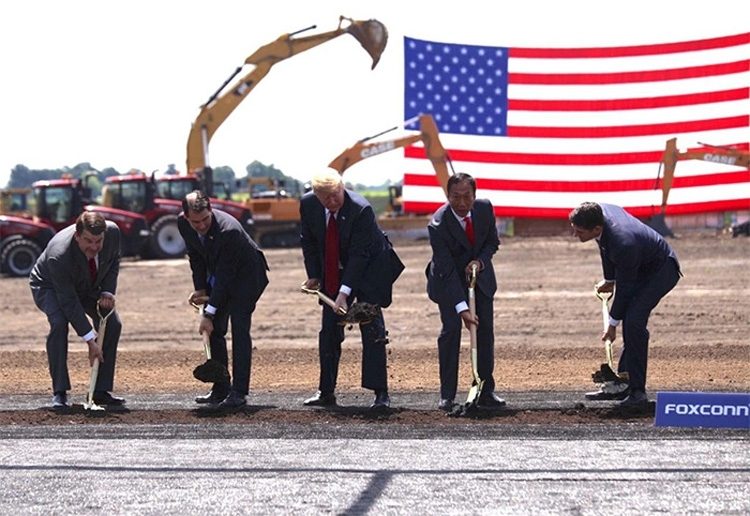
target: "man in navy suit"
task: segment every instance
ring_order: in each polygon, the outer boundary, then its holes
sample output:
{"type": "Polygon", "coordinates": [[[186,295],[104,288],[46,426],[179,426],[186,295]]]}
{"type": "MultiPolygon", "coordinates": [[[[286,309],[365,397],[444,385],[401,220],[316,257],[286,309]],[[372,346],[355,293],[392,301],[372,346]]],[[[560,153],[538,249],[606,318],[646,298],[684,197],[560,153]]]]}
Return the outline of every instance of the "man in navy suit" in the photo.
{"type": "MultiPolygon", "coordinates": [[[[365,302],[384,308],[391,304],[392,286],[404,267],[386,236],[379,228],[373,210],[368,201],[358,194],[345,188],[340,175],[333,171],[325,171],[312,178],[312,191],[303,196],[300,203],[301,229],[301,242],[307,279],[303,285],[309,289],[321,289],[335,301],[335,310],[324,303],[319,341],[320,374],[318,392],[303,403],[307,406],[332,406],[336,404],[335,392],[344,328],[340,323],[339,308],[347,309],[354,301],[365,302]]],[[[370,408],[384,408],[390,405],[388,390],[386,356],[387,333],[381,309],[378,315],[373,321],[359,324],[362,341],[362,387],[375,391],[375,400],[370,408]]]]}
{"type": "Polygon", "coordinates": [[[194,289],[189,298],[190,303],[206,304],[198,331],[209,335],[211,356],[227,367],[228,354],[225,336],[231,319],[232,339],[232,384],[215,384],[208,395],[196,398],[196,403],[214,405],[223,410],[239,409],[245,406],[250,380],[252,346],[251,337],[251,318],[257,302],[268,283],[267,273],[268,267],[263,253],[234,217],[222,211],[212,209],[209,198],[202,191],[193,191],[182,200],[183,212],[178,218],[178,230],[185,241],[192,274],[194,289]]]}
{"type": "Polygon", "coordinates": [[[476,199],[476,183],[472,176],[459,172],[448,179],[448,202],[436,211],[428,227],[429,237],[433,255],[426,269],[428,297],[439,306],[442,327],[437,341],[438,349],[441,387],[439,409],[449,411],[453,409],[457,388],[462,324],[468,328],[472,325],[477,324],[478,375],[484,382],[478,401],[479,406],[490,408],[502,408],[506,402],[494,394],[494,332],[493,299],[497,287],[492,258],[500,244],[497,233],[493,205],[486,199],[476,199]],[[468,282],[473,264],[477,266],[478,272],[475,291],[476,307],[476,316],[471,315],[468,304],[468,282]]]}
{"type": "Polygon", "coordinates": [[[676,254],[662,236],[618,206],[586,202],[571,212],[569,218],[574,234],[582,243],[595,239],[599,246],[604,278],[596,287],[599,293],[615,293],[609,312],[609,328],[603,332],[602,340],[615,340],[618,326],[622,321],[623,348],[618,367],[618,373],[628,372],[629,384],[616,385],[623,382],[604,383],[598,392],[587,394],[586,398],[595,400],[624,399],[620,405],[638,407],[647,405],[646,380],[649,335],[647,325],[650,314],[664,296],[672,290],[681,276],[679,263],[676,254]]]}
{"type": "Polygon", "coordinates": [[[92,366],[95,358],[100,360],[100,366],[93,401],[101,405],[123,405],[124,399],[109,394],[113,386],[118,343],[121,332],[121,322],[117,313],[112,314],[107,323],[107,328],[102,348],[97,344],[96,339],[100,321],[96,308],[98,303],[103,313],[114,310],[120,259],[120,231],[115,223],[105,220],[101,213],[85,212],[78,217],[75,224],[64,228],[51,239],[30,273],[30,286],[35,304],[47,317],[50,327],[46,347],[53,388],[53,408],[61,409],[69,406],[67,396],[70,385],[67,363],[69,323],[88,346],[89,359],[92,366]],[[93,319],[94,325],[86,318],[87,314],[93,319]]]}

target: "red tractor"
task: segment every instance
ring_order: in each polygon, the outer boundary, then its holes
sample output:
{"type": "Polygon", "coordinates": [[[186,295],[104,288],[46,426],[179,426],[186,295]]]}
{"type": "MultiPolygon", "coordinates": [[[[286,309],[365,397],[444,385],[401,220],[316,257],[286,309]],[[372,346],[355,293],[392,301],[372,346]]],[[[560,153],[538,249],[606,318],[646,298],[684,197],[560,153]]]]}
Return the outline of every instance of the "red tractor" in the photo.
{"type": "Polygon", "coordinates": [[[13,276],[28,276],[38,257],[56,231],[49,225],[26,218],[8,215],[0,215],[0,272],[13,276]]]}
{"type": "MultiPolygon", "coordinates": [[[[103,188],[102,205],[112,208],[117,208],[143,214],[151,229],[151,234],[144,247],[142,254],[147,257],[166,258],[182,257],[185,253],[185,245],[177,229],[177,217],[182,210],[181,203],[186,194],[202,188],[198,177],[171,175],[158,178],[141,173],[108,177],[103,188]]],[[[232,215],[240,221],[249,234],[253,235],[254,231],[252,214],[243,204],[223,199],[211,198],[212,207],[222,210],[232,215]]]]}
{"type": "Polygon", "coordinates": [[[64,178],[55,180],[38,181],[32,184],[32,193],[34,201],[34,220],[50,225],[57,231],[75,222],[76,218],[84,211],[93,211],[101,213],[106,219],[116,223],[121,231],[121,251],[123,256],[134,256],[140,254],[140,250],[150,234],[146,219],[138,213],[91,204],[91,191],[81,180],[72,178],[64,178]]]}
{"type": "Polygon", "coordinates": [[[121,252],[124,257],[138,255],[150,233],[146,219],[141,214],[90,204],[91,191],[81,180],[68,177],[55,180],[38,181],[32,184],[33,209],[28,217],[3,216],[2,233],[0,240],[0,271],[16,276],[27,276],[41,252],[55,232],[73,223],[83,211],[91,211],[100,212],[107,219],[117,224],[121,232],[121,252]]]}

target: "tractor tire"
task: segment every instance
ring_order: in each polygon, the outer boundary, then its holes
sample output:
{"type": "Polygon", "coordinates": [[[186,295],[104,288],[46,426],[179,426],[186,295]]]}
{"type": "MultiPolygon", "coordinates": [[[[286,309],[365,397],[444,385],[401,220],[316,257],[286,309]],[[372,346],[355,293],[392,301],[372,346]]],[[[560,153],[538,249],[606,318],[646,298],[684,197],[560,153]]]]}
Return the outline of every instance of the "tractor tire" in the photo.
{"type": "Polygon", "coordinates": [[[2,271],[12,276],[21,277],[28,277],[42,251],[41,247],[32,240],[25,238],[20,238],[9,242],[3,246],[0,256],[0,263],[2,271]]]}
{"type": "Polygon", "coordinates": [[[178,228],[176,215],[165,215],[157,220],[151,227],[151,233],[149,242],[150,252],[149,254],[159,259],[178,258],[185,256],[186,251],[185,243],[179,232],[178,228]]]}

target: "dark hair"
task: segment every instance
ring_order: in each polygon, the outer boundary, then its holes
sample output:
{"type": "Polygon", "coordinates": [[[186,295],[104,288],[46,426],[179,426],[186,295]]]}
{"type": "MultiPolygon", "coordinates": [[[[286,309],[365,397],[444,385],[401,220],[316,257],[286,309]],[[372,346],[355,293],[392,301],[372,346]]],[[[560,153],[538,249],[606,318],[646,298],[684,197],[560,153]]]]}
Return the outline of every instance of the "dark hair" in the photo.
{"type": "Polygon", "coordinates": [[[76,228],[76,234],[80,236],[85,230],[95,236],[102,234],[106,229],[106,220],[101,213],[88,211],[84,211],[77,219],[75,224],[76,228]]]}
{"type": "Polygon", "coordinates": [[[571,224],[586,230],[590,230],[597,226],[604,226],[604,217],[602,209],[599,204],[592,202],[584,202],[577,208],[571,211],[568,218],[571,224]]]}
{"type": "Polygon", "coordinates": [[[466,173],[456,173],[449,178],[447,184],[447,192],[449,195],[453,186],[460,183],[465,182],[469,183],[472,189],[474,195],[476,195],[476,182],[472,176],[466,173]]]}
{"type": "Polygon", "coordinates": [[[187,217],[189,210],[195,213],[199,213],[207,209],[211,210],[210,200],[208,196],[203,192],[199,190],[195,190],[192,192],[188,193],[182,201],[182,210],[187,217]]]}

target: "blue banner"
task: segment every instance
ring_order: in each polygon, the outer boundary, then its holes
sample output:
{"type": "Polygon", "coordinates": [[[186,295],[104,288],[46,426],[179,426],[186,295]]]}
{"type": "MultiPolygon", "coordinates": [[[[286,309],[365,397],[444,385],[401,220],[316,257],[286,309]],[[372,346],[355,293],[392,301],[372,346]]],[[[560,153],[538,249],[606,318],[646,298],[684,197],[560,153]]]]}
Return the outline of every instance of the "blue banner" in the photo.
{"type": "Polygon", "coordinates": [[[750,430],[750,393],[735,393],[675,392],[657,392],[655,426],[734,428],[750,430]]]}

